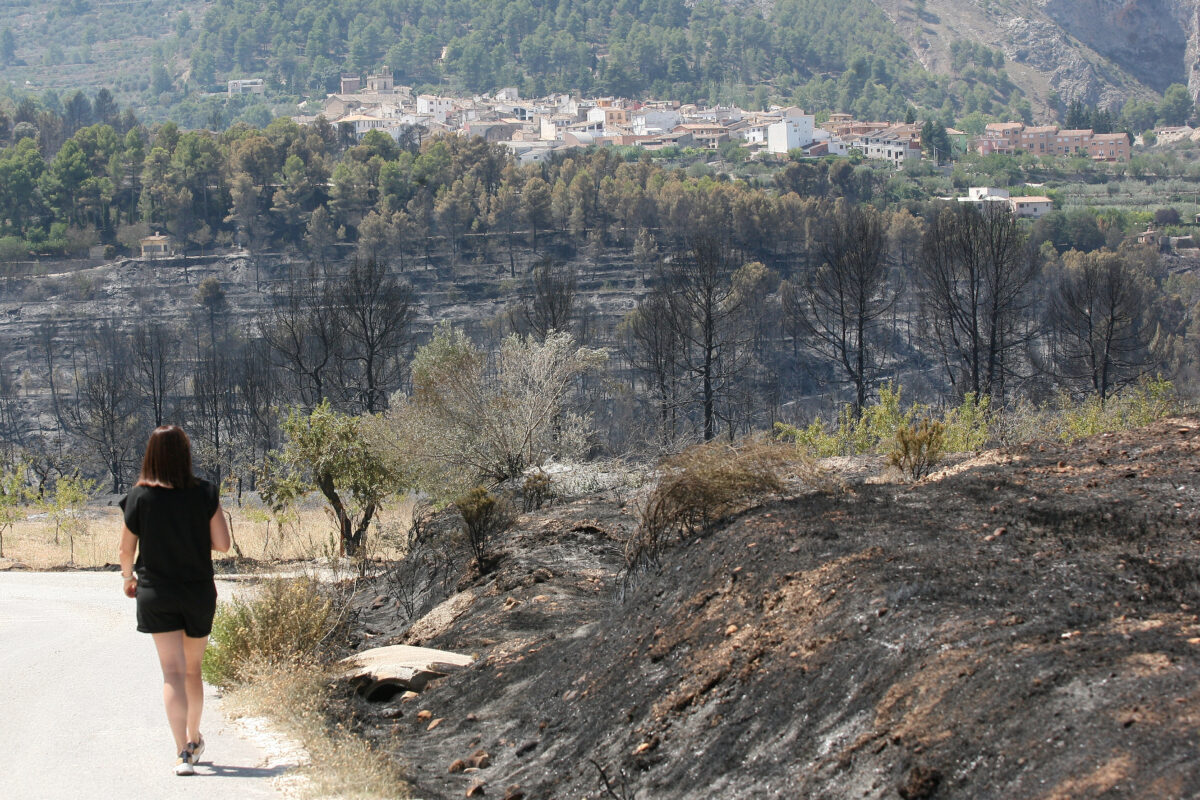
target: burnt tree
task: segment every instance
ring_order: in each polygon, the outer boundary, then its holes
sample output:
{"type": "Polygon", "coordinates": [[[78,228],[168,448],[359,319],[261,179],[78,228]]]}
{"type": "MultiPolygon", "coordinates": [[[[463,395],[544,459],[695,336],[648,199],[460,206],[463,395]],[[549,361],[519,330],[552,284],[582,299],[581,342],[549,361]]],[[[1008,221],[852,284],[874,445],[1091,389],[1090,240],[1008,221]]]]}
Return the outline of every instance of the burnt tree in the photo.
{"type": "Polygon", "coordinates": [[[868,399],[878,368],[878,358],[874,350],[877,324],[895,304],[899,292],[891,280],[886,227],[879,213],[871,207],[839,205],[828,217],[825,234],[817,244],[821,263],[807,278],[785,288],[783,295],[786,309],[796,322],[809,347],[821,357],[836,364],[845,381],[855,388],[854,413],[859,416],[868,399]]]}
{"type": "Polygon", "coordinates": [[[926,338],[939,353],[951,385],[958,394],[998,396],[1003,394],[1005,379],[1016,374],[1014,362],[1017,352],[1036,335],[1031,325],[1026,325],[1034,304],[1030,288],[1039,271],[1039,259],[1009,209],[1004,204],[984,203],[980,209],[966,203],[936,208],[927,225],[917,266],[918,289],[926,326],[926,338]]]}

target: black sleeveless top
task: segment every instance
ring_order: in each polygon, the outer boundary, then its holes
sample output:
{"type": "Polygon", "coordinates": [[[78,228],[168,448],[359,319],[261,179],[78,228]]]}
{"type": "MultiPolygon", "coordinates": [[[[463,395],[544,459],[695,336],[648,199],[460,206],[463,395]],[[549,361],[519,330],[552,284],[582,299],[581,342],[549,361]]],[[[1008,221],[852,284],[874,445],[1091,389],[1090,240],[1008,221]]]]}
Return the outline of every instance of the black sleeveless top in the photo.
{"type": "Polygon", "coordinates": [[[145,586],[167,587],[175,583],[211,582],[214,576],[211,553],[210,521],[219,506],[219,493],[217,487],[208,481],[198,479],[193,486],[182,489],[136,486],[120,501],[126,527],[140,539],[135,569],[145,586]]]}

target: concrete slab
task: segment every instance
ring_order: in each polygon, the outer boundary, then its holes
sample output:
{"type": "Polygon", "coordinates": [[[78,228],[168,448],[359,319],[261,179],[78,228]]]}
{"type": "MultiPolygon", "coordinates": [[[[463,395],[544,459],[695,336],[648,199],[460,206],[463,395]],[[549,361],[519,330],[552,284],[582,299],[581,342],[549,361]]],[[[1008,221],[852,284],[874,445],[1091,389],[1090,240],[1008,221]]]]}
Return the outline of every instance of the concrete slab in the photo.
{"type": "Polygon", "coordinates": [[[358,684],[360,693],[369,699],[385,699],[381,694],[390,696],[403,690],[421,691],[430,680],[470,665],[475,659],[470,656],[437,649],[402,645],[393,645],[366,650],[343,659],[340,663],[345,667],[343,677],[358,684]]]}

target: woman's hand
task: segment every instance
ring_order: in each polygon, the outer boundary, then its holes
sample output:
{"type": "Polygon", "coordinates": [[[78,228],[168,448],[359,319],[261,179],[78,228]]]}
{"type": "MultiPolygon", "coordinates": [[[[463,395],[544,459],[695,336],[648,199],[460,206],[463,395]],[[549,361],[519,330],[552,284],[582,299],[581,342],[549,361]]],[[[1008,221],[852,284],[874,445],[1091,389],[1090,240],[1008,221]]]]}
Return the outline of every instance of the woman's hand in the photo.
{"type": "Polygon", "coordinates": [[[123,591],[126,596],[130,598],[136,597],[137,580],[134,570],[135,564],[135,558],[138,546],[138,537],[130,531],[128,527],[123,525],[118,551],[118,557],[121,574],[124,580],[123,591]]]}

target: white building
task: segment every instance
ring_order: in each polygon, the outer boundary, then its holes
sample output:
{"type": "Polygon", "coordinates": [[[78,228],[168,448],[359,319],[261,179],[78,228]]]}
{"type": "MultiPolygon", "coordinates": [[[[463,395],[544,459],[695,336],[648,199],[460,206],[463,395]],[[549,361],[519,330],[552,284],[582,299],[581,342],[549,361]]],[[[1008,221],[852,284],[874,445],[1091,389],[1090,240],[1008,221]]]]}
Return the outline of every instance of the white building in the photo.
{"type": "Polygon", "coordinates": [[[981,207],[985,204],[996,203],[1011,209],[1011,200],[1007,189],[988,187],[969,187],[967,196],[956,198],[958,202],[974,204],[981,207]]]}
{"type": "Polygon", "coordinates": [[[969,187],[966,202],[979,202],[994,198],[1010,198],[1010,193],[1007,189],[988,187],[969,187]]]}
{"type": "Polygon", "coordinates": [[[700,108],[693,105],[681,107],[681,111],[686,111],[684,115],[688,121],[703,123],[707,122],[728,125],[739,121],[745,116],[745,112],[739,108],[731,106],[727,107],[719,106],[700,108]]]}
{"type": "Polygon", "coordinates": [[[773,115],[769,116],[763,115],[750,115],[729,127],[730,137],[744,141],[748,145],[765,144],[767,140],[767,129],[773,123],[779,121],[779,118],[773,115]]]}
{"type": "Polygon", "coordinates": [[[520,142],[507,141],[499,143],[511,151],[519,164],[523,165],[531,163],[542,163],[547,160],[557,147],[561,147],[562,145],[550,142],[520,142]]]}
{"type": "Polygon", "coordinates": [[[265,90],[264,82],[262,78],[255,78],[251,79],[229,80],[227,83],[227,91],[229,95],[242,94],[263,94],[265,90]]]}
{"type": "Polygon", "coordinates": [[[919,146],[911,140],[885,135],[872,134],[859,140],[855,144],[863,153],[866,158],[874,160],[886,160],[898,166],[909,160],[919,160],[922,154],[919,146]]]}
{"type": "Polygon", "coordinates": [[[683,117],[677,110],[668,108],[643,108],[632,115],[632,127],[635,135],[660,135],[674,130],[674,128],[682,123],[683,117]]]}
{"type": "Polygon", "coordinates": [[[417,115],[428,115],[441,124],[445,124],[449,115],[453,112],[455,103],[453,98],[421,94],[417,98],[417,115]]]}
{"type": "Polygon", "coordinates": [[[565,127],[577,121],[574,116],[563,114],[556,114],[552,115],[543,115],[537,119],[539,138],[545,141],[561,141],[565,127]]]}
{"type": "Polygon", "coordinates": [[[767,128],[767,150],[773,154],[785,155],[791,150],[804,147],[814,142],[814,119],[812,115],[805,115],[797,109],[787,109],[780,121],[770,124],[767,128]],[[800,113],[788,113],[794,111],[800,113]]]}
{"type": "Polygon", "coordinates": [[[354,126],[355,137],[360,140],[369,130],[381,129],[387,131],[394,139],[399,137],[399,129],[403,127],[401,120],[365,114],[353,114],[337,120],[337,124],[349,124],[354,126]]]}
{"type": "Polygon", "coordinates": [[[851,148],[850,143],[837,136],[826,136],[825,141],[827,148],[826,152],[830,155],[841,156],[847,156],[851,148]]]}
{"type": "Polygon", "coordinates": [[[1021,196],[1009,198],[1010,206],[1015,216],[1021,217],[1038,218],[1053,210],[1053,199],[1043,196],[1021,196]]]}

